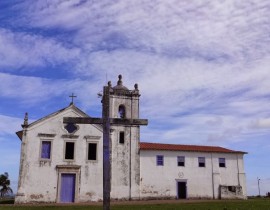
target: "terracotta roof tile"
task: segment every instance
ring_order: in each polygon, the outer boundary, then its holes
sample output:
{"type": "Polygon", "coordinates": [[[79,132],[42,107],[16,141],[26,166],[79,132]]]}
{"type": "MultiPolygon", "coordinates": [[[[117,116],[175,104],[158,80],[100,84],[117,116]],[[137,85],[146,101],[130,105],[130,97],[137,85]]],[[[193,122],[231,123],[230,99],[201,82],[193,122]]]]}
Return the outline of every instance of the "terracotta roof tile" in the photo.
{"type": "Polygon", "coordinates": [[[240,153],[245,154],[247,153],[242,151],[238,151],[227,149],[222,147],[214,146],[207,146],[189,145],[185,145],[171,144],[167,144],[153,143],[141,142],[140,145],[140,149],[143,150],[158,150],[177,151],[184,151],[201,152],[205,152],[224,153],[240,153]]]}

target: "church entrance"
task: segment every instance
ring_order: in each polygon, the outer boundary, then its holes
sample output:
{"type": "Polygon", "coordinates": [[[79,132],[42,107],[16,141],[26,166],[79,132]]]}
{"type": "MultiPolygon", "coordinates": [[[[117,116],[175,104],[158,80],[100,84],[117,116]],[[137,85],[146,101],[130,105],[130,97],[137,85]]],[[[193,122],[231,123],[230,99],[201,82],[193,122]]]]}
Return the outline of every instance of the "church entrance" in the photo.
{"type": "Polygon", "coordinates": [[[81,166],[77,165],[58,165],[56,166],[58,173],[57,196],[56,201],[62,203],[68,203],[77,202],[78,198],[79,188],[79,182],[80,170],[81,166]]]}
{"type": "Polygon", "coordinates": [[[187,197],[187,185],[186,181],[177,181],[177,198],[180,199],[186,199],[187,197]]]}
{"type": "Polygon", "coordinates": [[[74,202],[75,198],[75,194],[76,174],[63,174],[65,173],[61,174],[61,183],[60,198],[60,202],[65,203],[67,203],[74,202]]]}

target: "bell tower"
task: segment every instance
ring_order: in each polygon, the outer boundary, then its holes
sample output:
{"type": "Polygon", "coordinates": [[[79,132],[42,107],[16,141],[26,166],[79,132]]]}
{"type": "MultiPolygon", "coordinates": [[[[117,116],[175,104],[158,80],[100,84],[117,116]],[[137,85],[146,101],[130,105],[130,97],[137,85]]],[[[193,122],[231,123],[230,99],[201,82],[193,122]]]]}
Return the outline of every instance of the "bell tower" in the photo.
{"type": "Polygon", "coordinates": [[[112,87],[109,81],[110,95],[110,118],[121,118],[123,123],[118,125],[111,125],[111,173],[112,177],[111,182],[112,189],[111,198],[115,198],[127,200],[139,198],[140,174],[139,142],[140,142],[140,125],[131,125],[128,121],[135,119],[139,119],[139,98],[140,96],[137,83],[134,85],[134,89],[130,90],[123,85],[122,76],[119,74],[117,85],[112,87]]]}

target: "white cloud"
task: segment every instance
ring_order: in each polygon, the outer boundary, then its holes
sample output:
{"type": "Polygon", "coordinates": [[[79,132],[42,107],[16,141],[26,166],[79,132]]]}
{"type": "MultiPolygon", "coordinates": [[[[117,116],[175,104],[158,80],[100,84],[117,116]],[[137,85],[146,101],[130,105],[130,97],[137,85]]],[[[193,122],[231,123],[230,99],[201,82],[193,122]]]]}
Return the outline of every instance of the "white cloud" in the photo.
{"type": "Polygon", "coordinates": [[[58,64],[64,64],[68,62],[70,63],[79,56],[80,52],[78,49],[65,47],[64,45],[56,40],[45,37],[40,36],[22,32],[13,32],[9,30],[3,29],[0,28],[0,69],[4,70],[8,72],[13,72],[18,69],[22,68],[26,70],[31,67],[43,67],[48,65],[52,67],[58,64]]]}
{"type": "Polygon", "coordinates": [[[105,73],[107,69],[108,78],[114,78],[113,84],[115,85],[118,72],[124,75],[124,85],[132,89],[134,83],[139,81],[139,88],[142,94],[141,101],[141,107],[142,117],[147,117],[153,123],[163,124],[163,127],[155,128],[150,127],[145,133],[145,141],[153,140],[172,142],[178,141],[185,143],[188,139],[190,143],[211,144],[220,144],[233,141],[244,141],[246,133],[256,136],[261,130],[257,124],[263,122],[269,112],[268,107],[269,101],[264,96],[268,87],[267,81],[270,79],[264,66],[265,62],[259,63],[255,68],[251,67],[241,70],[241,64],[229,65],[211,64],[201,61],[187,59],[180,61],[176,59],[163,59],[159,56],[142,53],[135,53],[131,51],[117,51],[113,53],[100,52],[92,55],[88,62],[93,70],[90,74],[95,75],[96,80],[53,80],[31,77],[26,77],[2,74],[2,96],[15,98],[19,98],[30,103],[36,104],[49,98],[71,92],[75,92],[79,97],[84,110],[92,107],[100,107],[100,103],[95,94],[102,89],[102,85],[105,84],[105,73]],[[219,124],[208,123],[218,118],[223,123],[219,124]],[[131,58],[130,63],[124,62],[131,58]],[[255,98],[258,94],[262,98],[255,98]],[[16,81],[16,87],[12,84],[16,81]],[[213,72],[216,68],[220,70],[213,72]],[[162,128],[162,132],[157,131],[162,128]]]}
{"type": "Polygon", "coordinates": [[[4,135],[15,135],[15,132],[19,131],[21,129],[20,125],[22,124],[22,119],[17,118],[3,115],[0,115],[0,141],[4,141],[4,135]]]}
{"type": "Polygon", "coordinates": [[[182,56],[203,58],[223,61],[228,59],[234,61],[256,59],[264,56],[269,53],[269,49],[265,45],[269,40],[269,31],[268,27],[269,17],[267,8],[270,2],[264,0],[248,1],[178,1],[174,0],[168,1],[154,1],[142,0],[134,2],[120,1],[89,1],[81,2],[77,0],[69,1],[61,1],[47,2],[41,1],[35,1],[31,4],[23,4],[22,8],[27,10],[26,20],[35,27],[60,28],[68,30],[77,30],[74,41],[84,49],[92,51],[100,48],[111,50],[122,48],[132,48],[139,49],[171,56],[181,57],[182,56]]]}
{"type": "Polygon", "coordinates": [[[19,99],[24,101],[28,101],[28,102],[40,100],[40,101],[45,100],[45,98],[51,95],[57,96],[65,90],[63,90],[64,84],[65,86],[64,81],[57,81],[46,79],[35,77],[19,76],[2,73],[0,73],[0,77],[2,82],[0,84],[0,93],[2,97],[13,98],[19,99]]]}
{"type": "Polygon", "coordinates": [[[270,129],[270,118],[265,118],[267,119],[258,119],[254,121],[251,125],[252,127],[266,129],[270,129]]]}
{"type": "Polygon", "coordinates": [[[96,95],[105,83],[105,72],[109,73],[107,78],[113,78],[115,86],[118,73],[122,73],[124,82],[127,87],[132,88],[134,83],[139,81],[139,88],[142,94],[141,101],[141,107],[142,117],[148,117],[151,123],[163,124],[162,132],[150,127],[146,134],[144,141],[155,139],[155,140],[173,142],[179,140],[184,143],[188,139],[193,143],[220,144],[227,141],[243,141],[246,134],[257,135],[260,129],[255,124],[264,121],[265,116],[268,112],[268,99],[263,97],[267,92],[269,76],[265,67],[265,61],[257,64],[256,69],[252,66],[244,69],[242,64],[231,65],[210,63],[189,59],[181,60],[168,58],[164,59],[160,56],[144,53],[137,53],[130,51],[117,51],[113,53],[100,52],[91,55],[90,59],[85,61],[92,70],[89,75],[94,75],[95,80],[56,80],[0,74],[3,81],[1,89],[4,97],[20,98],[26,102],[36,104],[50,98],[75,91],[84,109],[89,110],[90,107],[100,107],[100,102],[96,95]],[[216,121],[217,117],[222,123],[220,125],[208,122],[216,121]],[[16,80],[16,87],[12,84],[16,80]],[[255,98],[258,94],[262,98],[255,98]]]}
{"type": "Polygon", "coordinates": [[[74,93],[77,95],[77,101],[79,101],[83,109],[88,109],[91,107],[95,107],[100,106],[100,101],[97,97],[97,93],[102,89],[100,81],[98,82],[76,79],[58,79],[60,80],[52,79],[46,79],[38,77],[22,76],[0,73],[0,97],[5,98],[16,100],[18,104],[22,104],[27,105],[28,108],[33,106],[37,107],[50,99],[51,100],[56,97],[63,97],[68,99],[69,94],[74,93]]]}

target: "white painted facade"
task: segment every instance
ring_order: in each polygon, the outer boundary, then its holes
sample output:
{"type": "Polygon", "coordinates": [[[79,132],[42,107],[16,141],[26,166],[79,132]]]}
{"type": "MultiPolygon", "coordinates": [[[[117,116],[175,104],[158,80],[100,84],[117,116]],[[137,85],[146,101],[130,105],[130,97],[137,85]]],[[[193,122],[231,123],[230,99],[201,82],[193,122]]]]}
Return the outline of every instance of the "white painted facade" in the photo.
{"type": "MultiPolygon", "coordinates": [[[[74,189],[71,202],[78,202],[101,201],[103,197],[103,136],[101,126],[85,124],[80,124],[74,132],[69,131],[63,123],[63,117],[90,117],[72,104],[66,108],[45,117],[28,125],[27,118],[23,126],[23,130],[17,133],[21,140],[21,157],[18,190],[15,203],[42,202],[67,202],[63,199],[68,183],[64,181],[66,176],[71,178],[74,189]],[[43,142],[50,145],[50,157],[43,158],[43,142]],[[89,144],[96,146],[96,156],[89,159],[89,144]],[[73,145],[73,157],[66,160],[68,145],[73,145]]],[[[243,153],[219,153],[187,151],[140,150],[140,126],[117,125],[111,127],[111,198],[123,200],[138,199],[151,199],[178,198],[178,181],[186,182],[186,198],[207,198],[216,199],[220,198],[220,186],[242,186],[242,194],[239,198],[246,198],[246,188],[243,157],[243,153]],[[177,156],[185,156],[185,166],[177,166],[177,156]],[[157,166],[157,155],[164,155],[164,166],[157,166]],[[198,157],[205,157],[206,167],[198,167],[198,157]],[[220,157],[225,158],[226,162],[226,168],[220,168],[218,161],[220,157]],[[122,135],[124,142],[120,141],[122,135]]],[[[124,87],[119,77],[118,85],[112,88],[112,92],[110,96],[110,117],[115,118],[119,117],[119,107],[124,106],[124,118],[131,119],[139,119],[139,93],[137,87],[131,91],[124,87]]],[[[225,192],[226,197],[238,197],[225,192]]]]}
{"type": "Polygon", "coordinates": [[[178,189],[177,182],[186,182],[186,198],[220,199],[220,185],[233,186],[242,186],[243,194],[242,196],[238,196],[238,198],[246,198],[246,184],[243,160],[243,154],[218,153],[202,152],[172,151],[140,150],[140,161],[141,181],[140,185],[141,199],[158,198],[178,198],[178,189]],[[156,156],[161,154],[164,158],[164,165],[159,167],[156,163],[156,156]],[[177,156],[185,157],[185,166],[177,166],[177,156]],[[198,157],[205,157],[205,167],[198,167],[198,157]],[[226,167],[219,167],[219,158],[225,158],[226,163],[226,167]]]}
{"type": "Polygon", "coordinates": [[[94,200],[102,199],[102,174],[102,130],[100,127],[91,125],[79,125],[79,129],[74,135],[70,135],[63,126],[63,117],[84,117],[88,116],[72,105],[65,109],[51,116],[44,118],[25,129],[22,138],[21,154],[20,173],[18,189],[16,198],[16,202],[20,203],[31,202],[58,202],[60,201],[59,197],[61,186],[60,178],[62,173],[72,173],[76,174],[76,185],[75,202],[94,200]],[[97,143],[98,150],[96,162],[87,160],[87,142],[93,142],[97,143]],[[41,141],[51,141],[51,158],[48,160],[41,159],[41,141]],[[75,142],[74,156],[74,160],[65,160],[65,142],[75,142]]]}

